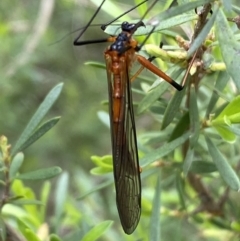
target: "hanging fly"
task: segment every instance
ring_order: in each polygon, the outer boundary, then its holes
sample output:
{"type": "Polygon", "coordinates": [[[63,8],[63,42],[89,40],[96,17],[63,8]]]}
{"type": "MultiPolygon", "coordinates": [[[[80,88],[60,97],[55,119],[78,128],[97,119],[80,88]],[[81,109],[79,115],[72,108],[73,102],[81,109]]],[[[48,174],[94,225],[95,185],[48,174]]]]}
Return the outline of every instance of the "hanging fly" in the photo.
{"type": "MultiPolygon", "coordinates": [[[[116,202],[121,223],[125,233],[130,234],[136,229],[141,215],[141,186],[140,171],[134,115],[131,87],[131,83],[141,71],[138,71],[131,79],[130,72],[132,64],[136,60],[144,67],[165,80],[178,90],[182,90],[184,88],[151,63],[152,58],[147,59],[144,57],[136,54],[141,48],[147,40],[150,35],[154,30],[154,27],[141,45],[132,37],[136,30],[145,26],[142,20],[136,23],[123,22],[121,25],[121,32],[118,36],[113,36],[103,39],[81,41],[79,40],[82,35],[91,24],[93,20],[99,11],[105,0],[103,0],[101,4],[86,26],[83,29],[74,42],[74,45],[79,46],[97,43],[111,42],[110,46],[105,50],[104,55],[106,63],[106,67],[108,83],[109,101],[109,110],[111,134],[113,165],[116,194],[116,202]]],[[[106,26],[117,20],[126,13],[120,16],[109,23],[100,27],[104,30],[106,26]]],[[[155,1],[144,15],[142,19],[144,18],[151,8],[155,5],[157,1],[155,1]]],[[[147,1],[146,0],[128,11],[131,11],[147,1]]]]}

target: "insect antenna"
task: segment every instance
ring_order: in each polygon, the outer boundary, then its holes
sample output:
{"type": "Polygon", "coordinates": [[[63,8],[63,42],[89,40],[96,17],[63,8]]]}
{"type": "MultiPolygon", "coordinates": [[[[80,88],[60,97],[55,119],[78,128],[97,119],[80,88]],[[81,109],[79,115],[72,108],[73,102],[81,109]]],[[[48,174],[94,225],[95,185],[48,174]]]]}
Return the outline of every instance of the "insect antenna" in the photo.
{"type": "Polygon", "coordinates": [[[101,28],[103,30],[105,30],[107,26],[111,24],[116,21],[123,16],[135,9],[144,3],[148,1],[149,0],[146,0],[133,7],[127,11],[120,15],[116,18],[107,23],[102,25],[101,28]]]}

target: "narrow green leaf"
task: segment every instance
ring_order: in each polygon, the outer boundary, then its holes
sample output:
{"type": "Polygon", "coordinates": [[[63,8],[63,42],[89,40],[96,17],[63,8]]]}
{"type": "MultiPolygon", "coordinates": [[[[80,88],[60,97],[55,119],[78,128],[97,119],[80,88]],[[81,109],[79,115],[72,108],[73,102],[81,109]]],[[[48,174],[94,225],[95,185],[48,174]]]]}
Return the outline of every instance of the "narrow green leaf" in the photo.
{"type": "Polygon", "coordinates": [[[103,234],[106,230],[110,228],[110,227],[113,223],[113,221],[105,221],[101,223],[92,228],[89,232],[87,232],[81,240],[82,241],[91,241],[96,240],[103,235],[103,234]]]}
{"type": "Polygon", "coordinates": [[[107,168],[107,169],[111,168],[112,170],[113,166],[112,157],[111,155],[106,155],[101,157],[99,156],[91,156],[91,159],[95,164],[96,165],[100,167],[107,168]]]}
{"type": "Polygon", "coordinates": [[[239,112],[235,114],[228,116],[224,116],[224,118],[225,118],[229,121],[227,123],[228,125],[233,124],[239,124],[240,122],[240,109],[239,112]]]}
{"type": "Polygon", "coordinates": [[[232,126],[229,126],[226,128],[234,134],[240,136],[240,129],[238,128],[236,128],[232,126]]]}
{"type": "Polygon", "coordinates": [[[229,126],[225,125],[213,125],[213,126],[224,140],[230,143],[234,143],[236,141],[236,137],[234,133],[229,129],[229,126]]]}
{"type": "Polygon", "coordinates": [[[100,63],[101,62],[87,61],[89,62],[85,62],[84,65],[90,66],[102,69],[106,69],[106,64],[100,63]]]}
{"type": "Polygon", "coordinates": [[[20,199],[12,201],[10,203],[18,205],[44,205],[41,201],[37,200],[23,199],[20,199]]]}
{"type": "Polygon", "coordinates": [[[184,189],[183,184],[184,186],[184,181],[179,171],[178,172],[177,170],[175,179],[176,185],[176,186],[178,194],[181,207],[181,209],[184,209],[185,211],[186,207],[184,196],[184,189]]]}
{"type": "Polygon", "coordinates": [[[161,183],[160,175],[158,175],[157,180],[153,202],[152,206],[152,210],[150,219],[149,240],[154,241],[159,241],[161,240],[161,236],[160,234],[161,232],[160,227],[161,229],[160,222],[160,211],[161,203],[160,199],[161,191],[161,186],[160,181],[161,183]]]}
{"type": "Polygon", "coordinates": [[[216,17],[218,13],[219,8],[218,5],[214,5],[213,13],[210,18],[209,18],[207,22],[200,33],[197,37],[193,42],[190,47],[188,51],[188,58],[193,55],[196,50],[200,47],[206,38],[212,27],[215,21],[216,17]]]}
{"type": "MultiPolygon", "coordinates": [[[[21,232],[21,233],[25,235],[25,233],[26,229],[30,229],[29,228],[25,222],[24,222],[22,218],[17,218],[17,221],[18,227],[21,232]]],[[[29,241],[29,239],[27,240],[29,241]]]]}
{"type": "Polygon", "coordinates": [[[183,165],[183,172],[185,177],[187,177],[188,172],[190,169],[193,161],[194,151],[192,148],[188,148],[188,149],[183,165]]]}
{"type": "Polygon", "coordinates": [[[240,112],[240,107],[239,109],[240,103],[240,97],[238,94],[238,96],[234,98],[235,99],[231,101],[217,117],[212,121],[213,123],[218,120],[224,118],[224,116],[230,116],[240,112]]]}
{"type": "MultiPolygon", "coordinates": [[[[217,91],[222,92],[226,85],[229,80],[229,76],[227,72],[225,71],[220,71],[218,74],[218,76],[214,86],[217,91]]],[[[214,92],[213,90],[212,95],[207,108],[206,115],[204,116],[208,117],[210,113],[211,113],[217,102],[219,98],[219,96],[216,92],[215,90],[214,92]]]]}
{"type": "MultiPolygon", "coordinates": [[[[175,26],[181,25],[181,24],[195,20],[197,20],[197,18],[196,14],[188,13],[183,13],[183,14],[175,16],[170,18],[170,17],[162,21],[161,22],[155,29],[154,31],[158,32],[162,30],[171,28],[175,26]]],[[[148,21],[149,20],[145,21],[148,22],[148,21]]],[[[151,20],[150,21],[151,23],[151,20]]]]}
{"type": "Polygon", "coordinates": [[[6,223],[5,225],[3,218],[2,220],[2,216],[0,216],[0,235],[1,241],[6,241],[6,223]]]}
{"type": "Polygon", "coordinates": [[[191,10],[193,10],[198,7],[202,5],[206,4],[210,2],[213,2],[213,0],[198,0],[200,1],[188,2],[175,7],[172,7],[165,11],[160,13],[161,14],[156,15],[151,19],[156,20],[158,20],[160,24],[161,24],[163,20],[173,17],[180,14],[185,13],[191,10]]]}
{"type": "Polygon", "coordinates": [[[34,171],[21,174],[16,177],[17,179],[26,180],[33,180],[48,179],[53,177],[61,173],[61,171],[62,171],[60,167],[55,166],[50,168],[41,169],[34,171]]]}
{"type": "Polygon", "coordinates": [[[225,9],[229,12],[232,11],[232,4],[231,0],[223,0],[223,5],[225,9]]]}
{"type": "Polygon", "coordinates": [[[174,128],[174,129],[171,134],[169,140],[170,141],[171,141],[177,138],[183,134],[189,127],[190,120],[189,116],[189,112],[186,112],[181,118],[174,128]]]}
{"type": "Polygon", "coordinates": [[[90,172],[91,174],[96,175],[102,175],[113,172],[113,167],[108,167],[110,168],[106,167],[94,167],[96,168],[92,168],[90,172]]]}
{"type": "Polygon", "coordinates": [[[240,14],[240,10],[239,6],[233,5],[232,4],[233,10],[233,11],[237,13],[239,16],[240,14]]]}
{"type": "Polygon", "coordinates": [[[24,159],[24,154],[20,152],[21,153],[17,153],[14,157],[11,163],[9,173],[10,179],[14,178],[22,164],[24,159]]]}
{"type": "MultiPolygon", "coordinates": [[[[228,222],[230,221],[222,217],[216,216],[212,216],[209,220],[209,221],[212,225],[213,223],[216,228],[217,226],[219,230],[232,230],[233,226],[232,228],[232,223],[228,222]]],[[[216,234],[219,235],[218,231],[216,234]]],[[[234,241],[239,241],[237,240],[236,240],[234,241]]]]}
{"type": "Polygon", "coordinates": [[[146,154],[143,158],[141,158],[140,162],[142,166],[145,166],[152,163],[153,162],[165,156],[176,149],[176,148],[182,144],[189,138],[190,134],[190,132],[187,132],[180,137],[170,142],[165,144],[161,147],[155,150],[150,153],[146,154]]]}
{"type": "Polygon", "coordinates": [[[19,217],[17,220],[18,226],[21,231],[22,235],[23,234],[27,241],[41,241],[34,232],[35,231],[30,230],[28,226],[23,220],[22,218],[20,219],[19,217]]]}
{"type": "Polygon", "coordinates": [[[25,229],[24,234],[24,235],[28,241],[31,241],[29,240],[34,241],[41,241],[38,237],[36,233],[32,230],[31,231],[29,228],[25,229]]]}
{"type": "Polygon", "coordinates": [[[55,117],[42,124],[22,145],[18,148],[18,151],[22,151],[39,139],[42,136],[54,126],[57,124],[61,117],[55,117]]]}
{"type": "Polygon", "coordinates": [[[193,161],[191,166],[190,167],[190,171],[194,173],[200,174],[205,173],[209,173],[217,171],[217,168],[215,164],[207,161],[193,161]]]}
{"type": "Polygon", "coordinates": [[[62,239],[56,234],[50,234],[49,239],[49,241],[62,241],[62,239]]]}
{"type": "Polygon", "coordinates": [[[239,55],[240,49],[240,43],[236,40],[234,35],[224,14],[222,10],[223,9],[220,9],[216,19],[216,27],[217,37],[219,41],[219,45],[221,50],[222,56],[223,59],[226,65],[228,73],[232,78],[238,89],[239,91],[240,89],[239,71],[240,61],[239,55]]]}
{"type": "Polygon", "coordinates": [[[165,82],[161,82],[158,86],[153,89],[148,93],[147,94],[141,101],[138,106],[137,113],[139,114],[141,113],[151,106],[152,106],[153,103],[157,101],[162,94],[169,88],[169,84],[165,82]]]}
{"type": "Polygon", "coordinates": [[[190,121],[192,134],[190,138],[190,146],[193,148],[197,142],[199,137],[200,130],[199,115],[198,111],[197,98],[195,90],[195,86],[193,85],[191,85],[190,90],[190,101],[189,105],[190,121]]]}
{"type": "Polygon", "coordinates": [[[109,186],[113,184],[113,180],[109,180],[107,181],[102,183],[98,185],[94,188],[89,191],[78,198],[76,199],[79,200],[80,200],[91,194],[96,192],[109,186]]]}
{"type": "Polygon", "coordinates": [[[98,117],[101,121],[101,122],[107,126],[109,128],[110,128],[110,124],[109,115],[107,112],[103,111],[98,111],[97,113],[98,117]]]}
{"type": "Polygon", "coordinates": [[[179,111],[179,109],[180,105],[185,93],[185,89],[187,88],[185,88],[181,91],[176,91],[174,95],[170,101],[165,111],[164,115],[161,129],[163,130],[164,129],[171,123],[175,116],[179,111]]]}
{"type": "Polygon", "coordinates": [[[234,190],[239,191],[240,187],[240,182],[238,177],[235,172],[229,164],[225,157],[224,157],[210,139],[206,136],[205,137],[207,143],[208,149],[214,163],[215,163],[218,170],[221,176],[224,180],[229,186],[231,188],[234,190]]]}
{"type": "MultiPolygon", "coordinates": [[[[47,204],[48,199],[50,195],[51,188],[51,184],[50,181],[45,181],[41,190],[40,197],[40,199],[43,204],[47,204]]],[[[39,218],[42,223],[43,223],[45,219],[46,221],[46,219],[45,215],[47,214],[46,209],[47,209],[47,205],[44,205],[40,207],[40,218],[39,218]]]]}
{"type": "Polygon", "coordinates": [[[35,129],[39,124],[49,110],[52,106],[58,97],[61,92],[63,85],[62,83],[54,87],[45,98],[44,100],[39,107],[36,112],[33,116],[30,121],[27,125],[17,142],[12,150],[12,155],[15,155],[18,151],[21,146],[27,141],[32,134],[35,129]]]}
{"type": "Polygon", "coordinates": [[[65,172],[59,177],[57,186],[55,196],[55,209],[56,227],[55,226],[57,232],[59,226],[61,222],[61,215],[63,214],[64,206],[66,199],[68,195],[69,177],[68,173],[65,172]]]}
{"type": "Polygon", "coordinates": [[[240,113],[239,109],[240,103],[240,96],[237,96],[234,100],[229,103],[222,111],[211,123],[213,127],[217,130],[222,137],[224,139],[229,142],[234,142],[236,139],[235,133],[231,131],[229,127],[231,127],[231,123],[239,123],[240,119],[240,113]]]}

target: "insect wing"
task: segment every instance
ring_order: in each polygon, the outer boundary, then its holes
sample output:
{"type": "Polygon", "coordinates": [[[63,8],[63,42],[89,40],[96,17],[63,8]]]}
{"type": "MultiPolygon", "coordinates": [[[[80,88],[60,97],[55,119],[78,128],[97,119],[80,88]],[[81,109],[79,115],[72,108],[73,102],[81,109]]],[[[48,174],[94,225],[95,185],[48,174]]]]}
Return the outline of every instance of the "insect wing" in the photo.
{"type": "Polygon", "coordinates": [[[140,171],[138,158],[136,134],[131,90],[131,84],[125,58],[120,58],[119,64],[120,70],[120,78],[114,76],[111,70],[112,63],[109,55],[106,59],[106,63],[108,79],[109,95],[109,108],[111,132],[114,174],[116,193],[116,202],[121,222],[125,233],[130,234],[134,231],[139,221],[141,213],[141,188],[140,171]]]}

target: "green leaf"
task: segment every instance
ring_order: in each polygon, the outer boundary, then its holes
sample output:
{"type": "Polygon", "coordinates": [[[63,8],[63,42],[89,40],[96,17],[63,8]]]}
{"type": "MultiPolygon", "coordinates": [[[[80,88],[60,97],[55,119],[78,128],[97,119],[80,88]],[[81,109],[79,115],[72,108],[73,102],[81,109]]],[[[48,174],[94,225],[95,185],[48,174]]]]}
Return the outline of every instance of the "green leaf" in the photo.
{"type": "Polygon", "coordinates": [[[84,63],[85,65],[94,67],[102,69],[106,69],[106,64],[105,64],[98,62],[93,61],[89,61],[84,63]]]}
{"type": "Polygon", "coordinates": [[[41,241],[37,236],[28,226],[23,220],[18,218],[17,220],[18,226],[22,233],[26,239],[28,241],[41,241]]]}
{"type": "Polygon", "coordinates": [[[20,199],[12,201],[10,203],[18,205],[44,205],[41,201],[37,200],[23,199],[20,199]]]}
{"type": "Polygon", "coordinates": [[[175,177],[176,175],[175,180],[176,186],[178,194],[181,207],[181,209],[184,209],[185,211],[186,207],[184,196],[184,191],[183,191],[184,189],[183,184],[184,186],[184,182],[180,172],[178,171],[177,170],[175,177]]]}
{"type": "Polygon", "coordinates": [[[183,165],[183,172],[185,177],[187,177],[188,172],[190,169],[193,161],[194,151],[192,148],[188,148],[188,149],[183,165]]]}
{"type": "Polygon", "coordinates": [[[217,117],[212,121],[213,123],[219,120],[219,119],[223,119],[225,117],[223,116],[228,116],[228,117],[232,115],[234,115],[238,113],[240,113],[240,107],[239,109],[240,103],[240,97],[239,95],[231,101],[217,117]]]}
{"type": "Polygon", "coordinates": [[[160,181],[161,183],[160,174],[157,179],[157,183],[156,184],[154,197],[152,206],[152,210],[150,219],[149,240],[154,241],[159,241],[161,240],[160,229],[161,225],[160,224],[160,213],[161,203],[160,198],[161,192],[161,188],[160,181]]]}
{"type": "Polygon", "coordinates": [[[114,171],[113,170],[112,156],[111,155],[107,155],[102,157],[96,156],[92,156],[91,159],[97,166],[97,167],[92,169],[91,172],[91,173],[96,175],[100,175],[114,171]]]}
{"type": "Polygon", "coordinates": [[[182,144],[189,138],[190,134],[190,132],[188,131],[180,137],[170,142],[165,144],[161,147],[147,154],[140,160],[141,166],[145,166],[165,156],[176,149],[176,148],[182,144]]]}
{"type": "Polygon", "coordinates": [[[7,235],[6,232],[6,226],[3,219],[2,220],[2,216],[0,216],[0,235],[1,241],[5,241],[7,236],[5,235],[7,235]]]}
{"type": "Polygon", "coordinates": [[[190,121],[192,134],[190,138],[190,147],[192,147],[193,148],[197,142],[199,137],[200,130],[199,115],[198,111],[197,98],[195,90],[195,86],[193,85],[191,85],[190,90],[190,101],[189,105],[190,121]]]}
{"type": "Polygon", "coordinates": [[[40,208],[40,213],[39,218],[42,223],[43,223],[46,218],[45,215],[48,213],[46,212],[47,206],[47,201],[50,195],[51,188],[51,184],[50,181],[45,181],[41,190],[40,197],[41,202],[46,205],[40,206],[39,210],[40,208]]]}
{"type": "Polygon", "coordinates": [[[96,240],[103,235],[103,234],[106,230],[110,228],[110,227],[113,223],[113,221],[108,221],[110,220],[106,221],[105,221],[99,224],[94,227],[88,232],[87,232],[81,240],[82,241],[91,241],[96,240]]]}
{"type": "Polygon", "coordinates": [[[107,126],[109,128],[110,128],[110,124],[109,115],[107,112],[103,111],[98,111],[97,113],[98,117],[101,121],[101,122],[107,126]]]}
{"type": "Polygon", "coordinates": [[[41,169],[34,171],[21,174],[16,177],[17,179],[26,180],[33,180],[48,179],[53,177],[61,173],[61,171],[62,171],[60,167],[55,166],[50,168],[41,169]]]}
{"type": "Polygon", "coordinates": [[[232,127],[234,126],[228,126],[227,129],[236,135],[240,136],[240,129],[238,128],[232,127]]]}
{"type": "Polygon", "coordinates": [[[233,9],[233,11],[237,13],[239,16],[240,14],[240,8],[238,6],[234,5],[232,5],[233,9]]]}
{"type": "Polygon", "coordinates": [[[63,215],[64,206],[66,199],[68,195],[69,177],[68,173],[64,172],[59,178],[56,190],[55,197],[55,210],[56,226],[57,230],[59,226],[62,221],[61,218],[62,213],[63,215]]]}
{"type": "MultiPolygon", "coordinates": [[[[218,74],[218,76],[214,88],[215,86],[215,90],[222,92],[226,85],[229,80],[229,76],[227,72],[225,71],[220,71],[218,74]]],[[[219,98],[219,95],[215,92],[217,91],[213,91],[212,94],[212,95],[207,108],[206,115],[204,116],[208,117],[210,113],[211,113],[217,102],[219,98]]]]}
{"type": "Polygon", "coordinates": [[[224,116],[224,117],[226,120],[225,121],[227,125],[234,124],[239,124],[240,122],[240,109],[239,112],[235,114],[228,116],[224,116]],[[227,119],[227,123],[226,121],[227,119]]]}
{"type": "Polygon", "coordinates": [[[113,167],[108,167],[110,168],[106,167],[94,167],[96,168],[92,168],[90,172],[91,174],[96,175],[103,175],[108,173],[113,172],[113,167]]]}
{"type": "Polygon", "coordinates": [[[18,151],[22,151],[39,139],[42,136],[54,126],[57,124],[61,117],[56,117],[49,120],[43,124],[27,139],[18,149],[18,151]]]}
{"type": "Polygon", "coordinates": [[[175,125],[174,129],[171,134],[169,140],[170,141],[171,141],[179,137],[188,129],[190,121],[189,114],[189,112],[186,112],[181,118],[177,124],[175,125]]]}
{"type": "Polygon", "coordinates": [[[32,134],[35,129],[39,124],[52,106],[58,97],[61,92],[63,85],[62,83],[54,87],[45,98],[43,102],[41,104],[38,109],[29,122],[12,150],[12,155],[14,155],[18,152],[20,147],[26,142],[27,142],[29,138],[32,134]]]}
{"type": "Polygon", "coordinates": [[[226,126],[222,125],[213,125],[213,126],[224,140],[230,143],[234,143],[236,140],[236,135],[231,131],[227,125],[226,126]]]}
{"type": "Polygon", "coordinates": [[[239,108],[240,104],[240,96],[237,96],[234,100],[229,103],[223,110],[211,123],[213,127],[217,130],[222,137],[224,139],[229,142],[234,142],[236,139],[234,132],[232,132],[230,128],[232,123],[239,123],[240,121],[240,112],[239,108]]]}
{"type": "Polygon", "coordinates": [[[198,0],[200,1],[188,2],[187,2],[175,7],[176,6],[169,8],[169,9],[165,11],[160,13],[161,14],[156,15],[151,19],[156,20],[158,20],[160,24],[163,20],[168,19],[177,15],[188,12],[188,11],[193,10],[198,7],[202,5],[206,4],[210,2],[213,2],[213,0],[198,0]]]}
{"type": "Polygon", "coordinates": [[[159,85],[147,93],[147,94],[141,101],[138,106],[137,113],[139,114],[141,113],[151,106],[152,106],[153,103],[157,101],[162,94],[169,88],[169,84],[165,82],[161,82],[159,85]]]}
{"type": "Polygon", "coordinates": [[[221,50],[222,56],[223,59],[226,65],[227,70],[229,74],[232,78],[238,89],[239,91],[240,89],[239,71],[240,61],[239,55],[240,49],[240,43],[236,40],[234,35],[224,14],[222,10],[223,9],[220,9],[216,19],[216,27],[217,37],[219,41],[219,45],[221,50]]]}
{"type": "Polygon", "coordinates": [[[180,105],[185,93],[185,89],[187,88],[184,88],[184,89],[180,91],[176,91],[173,97],[170,101],[165,111],[164,115],[161,129],[163,130],[164,129],[170,124],[176,115],[179,111],[179,109],[180,105]]]}
{"type": "Polygon", "coordinates": [[[49,241],[62,241],[62,239],[56,234],[50,234],[49,239],[49,241]]]}
{"type": "Polygon", "coordinates": [[[188,56],[188,58],[193,55],[196,50],[200,47],[206,38],[212,27],[215,21],[216,17],[218,13],[219,8],[217,4],[215,5],[214,6],[213,13],[207,21],[202,30],[197,37],[193,42],[190,47],[187,54],[188,56]]]}
{"type": "MultiPolygon", "coordinates": [[[[183,13],[183,14],[176,16],[170,18],[170,17],[162,21],[161,22],[156,28],[157,29],[153,30],[158,32],[162,30],[172,28],[172,27],[181,25],[181,24],[195,20],[197,20],[197,18],[196,14],[188,13],[183,13]]],[[[148,21],[149,20],[145,21],[148,22],[148,21]]]]}
{"type": "Polygon", "coordinates": [[[41,241],[38,237],[36,233],[32,230],[28,228],[24,230],[24,235],[28,241],[41,241]]]}
{"type": "MultiPolygon", "coordinates": [[[[17,179],[16,178],[12,184],[11,189],[14,194],[15,197],[14,198],[21,196],[25,198],[26,199],[32,200],[36,200],[35,194],[31,188],[27,187],[24,186],[22,181],[17,179]]],[[[39,217],[39,211],[37,206],[35,205],[25,205],[24,208],[25,212],[27,212],[28,216],[28,220],[30,220],[33,225],[38,226],[42,223],[40,222],[39,217]]],[[[22,214],[16,214],[20,211],[14,209],[13,207],[16,207],[16,204],[15,206],[11,205],[11,210],[13,211],[13,215],[17,217],[21,218],[22,216],[22,214]]],[[[25,217],[26,215],[25,213],[23,216],[25,217]]]]}
{"type": "Polygon", "coordinates": [[[194,173],[200,174],[205,173],[209,173],[217,171],[217,169],[216,165],[210,162],[206,161],[193,161],[191,166],[190,167],[190,171],[194,173]]]}
{"type": "Polygon", "coordinates": [[[22,153],[17,153],[14,157],[11,163],[9,173],[10,179],[14,178],[22,164],[24,159],[24,154],[22,153]]]}
{"type": "Polygon", "coordinates": [[[102,183],[98,185],[94,188],[92,189],[88,192],[84,194],[78,198],[76,199],[79,200],[80,200],[91,194],[96,192],[109,186],[113,184],[113,180],[109,180],[107,181],[102,183]]]}
{"type": "Polygon", "coordinates": [[[222,3],[223,1],[223,5],[226,11],[227,10],[228,12],[232,11],[232,4],[231,0],[223,0],[222,3]]]}
{"type": "Polygon", "coordinates": [[[231,189],[238,191],[240,190],[240,182],[238,177],[235,172],[229,164],[225,157],[223,156],[210,139],[206,136],[205,137],[207,143],[208,149],[213,161],[216,165],[217,168],[221,176],[231,189]]]}

